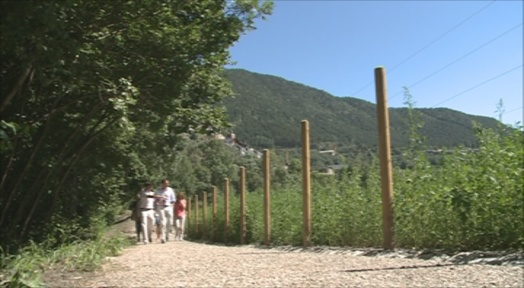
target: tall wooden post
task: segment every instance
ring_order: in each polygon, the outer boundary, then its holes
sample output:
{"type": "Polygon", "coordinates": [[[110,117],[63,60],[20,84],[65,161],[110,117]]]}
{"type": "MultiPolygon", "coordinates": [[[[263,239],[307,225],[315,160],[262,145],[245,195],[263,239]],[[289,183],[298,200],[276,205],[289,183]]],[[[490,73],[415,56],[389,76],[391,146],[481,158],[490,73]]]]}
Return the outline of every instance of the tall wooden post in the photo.
{"type": "Polygon", "coordinates": [[[198,195],[195,195],[195,233],[198,233],[199,218],[198,207],[198,195]]]}
{"type": "Polygon", "coordinates": [[[265,231],[264,229],[265,239],[265,245],[269,245],[271,237],[270,206],[270,153],[268,149],[263,149],[263,167],[264,181],[263,185],[264,193],[264,223],[265,231]]]}
{"type": "Polygon", "coordinates": [[[390,250],[394,248],[393,191],[392,168],[392,164],[390,148],[390,140],[389,119],[387,99],[386,73],[384,67],[377,67],[374,72],[375,76],[376,97],[378,122],[379,138],[380,171],[381,175],[382,205],[383,231],[384,237],[383,248],[390,250]]]}
{"type": "Polygon", "coordinates": [[[214,240],[217,228],[216,226],[217,216],[217,188],[218,187],[214,186],[212,188],[212,197],[213,201],[212,212],[213,213],[212,218],[212,239],[214,240]]]}
{"type": "Polygon", "coordinates": [[[202,205],[203,222],[202,229],[204,239],[207,233],[207,228],[206,224],[207,216],[207,193],[205,192],[203,192],[202,205]]]}
{"type": "Polygon", "coordinates": [[[310,157],[309,128],[309,124],[307,120],[303,120],[301,123],[302,137],[302,170],[303,192],[303,246],[308,248],[311,244],[311,210],[310,175],[310,157]]]}
{"type": "Polygon", "coordinates": [[[245,167],[240,167],[240,243],[242,246],[245,242],[246,230],[246,209],[245,204],[246,190],[245,167]]]}
{"type": "Polygon", "coordinates": [[[230,213],[229,208],[229,179],[225,177],[224,182],[224,211],[225,215],[224,216],[225,220],[224,235],[224,243],[227,244],[229,235],[229,226],[230,228],[229,217],[230,213]]]}

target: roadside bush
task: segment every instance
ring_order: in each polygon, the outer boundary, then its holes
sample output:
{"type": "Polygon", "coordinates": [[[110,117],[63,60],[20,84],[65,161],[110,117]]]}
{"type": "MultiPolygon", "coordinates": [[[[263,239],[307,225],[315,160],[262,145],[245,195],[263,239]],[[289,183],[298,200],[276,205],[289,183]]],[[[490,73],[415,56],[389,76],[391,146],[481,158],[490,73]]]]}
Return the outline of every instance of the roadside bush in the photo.
{"type": "MultiPolygon", "coordinates": [[[[480,148],[475,150],[460,147],[442,156],[438,166],[433,166],[423,153],[413,153],[410,169],[394,168],[394,210],[396,247],[415,248],[435,248],[453,250],[496,249],[521,249],[524,245],[524,225],[521,218],[524,202],[524,137],[521,129],[503,129],[496,131],[477,128],[480,148]]],[[[312,245],[320,245],[364,247],[378,247],[382,245],[382,217],[380,176],[377,158],[368,169],[359,169],[357,164],[351,172],[339,177],[316,175],[311,181],[312,245]]],[[[271,244],[276,245],[302,245],[302,192],[300,183],[287,183],[271,191],[271,244]]],[[[248,243],[264,243],[263,207],[263,191],[259,189],[247,194],[246,239],[248,243]]],[[[230,243],[238,243],[240,218],[238,197],[234,194],[230,201],[230,243]]],[[[223,242],[223,198],[220,199],[215,241],[223,242]]]]}

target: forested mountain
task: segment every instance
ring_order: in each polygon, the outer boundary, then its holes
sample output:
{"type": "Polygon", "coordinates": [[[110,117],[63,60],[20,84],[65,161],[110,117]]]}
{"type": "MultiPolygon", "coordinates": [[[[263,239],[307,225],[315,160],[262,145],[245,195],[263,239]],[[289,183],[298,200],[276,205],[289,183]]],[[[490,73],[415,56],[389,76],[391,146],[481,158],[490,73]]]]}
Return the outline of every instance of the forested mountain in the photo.
{"type": "MultiPolygon", "coordinates": [[[[239,139],[254,147],[263,148],[269,147],[282,148],[300,147],[300,120],[308,120],[310,125],[311,148],[328,149],[335,147],[374,148],[378,141],[376,105],[366,101],[349,97],[335,97],[326,92],[278,77],[254,73],[238,69],[226,70],[226,75],[232,84],[236,96],[224,100],[234,131],[239,139]]],[[[445,108],[414,108],[421,128],[420,133],[425,139],[425,143],[428,148],[461,146],[476,147],[472,121],[478,122],[485,128],[495,128],[499,122],[493,118],[469,115],[461,112],[445,108]]],[[[408,119],[409,108],[390,108],[390,129],[392,148],[397,149],[408,144],[410,127],[408,119]]]]}

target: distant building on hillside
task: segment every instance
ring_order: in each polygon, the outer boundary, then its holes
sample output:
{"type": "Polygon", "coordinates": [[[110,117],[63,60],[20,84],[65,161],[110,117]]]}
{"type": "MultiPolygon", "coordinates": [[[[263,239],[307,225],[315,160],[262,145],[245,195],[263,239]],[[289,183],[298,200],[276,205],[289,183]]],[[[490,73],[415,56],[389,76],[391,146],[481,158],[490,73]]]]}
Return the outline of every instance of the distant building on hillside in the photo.
{"type": "Polygon", "coordinates": [[[328,154],[332,156],[335,156],[336,155],[336,151],[334,150],[322,150],[318,152],[321,154],[328,154]]]}
{"type": "Polygon", "coordinates": [[[213,139],[218,140],[224,140],[224,142],[226,138],[222,135],[222,134],[218,133],[213,135],[213,139]]]}
{"type": "Polygon", "coordinates": [[[334,165],[328,165],[327,168],[332,169],[334,171],[338,171],[344,169],[348,167],[348,165],[336,164],[334,165]]]}
{"type": "Polygon", "coordinates": [[[319,170],[317,174],[322,175],[335,175],[335,171],[332,169],[328,167],[320,169],[319,170]]]}
{"type": "Polygon", "coordinates": [[[262,157],[262,153],[252,148],[251,148],[246,144],[239,141],[234,133],[231,133],[225,136],[221,134],[215,134],[214,139],[223,141],[229,146],[237,149],[241,155],[245,156],[246,155],[251,155],[260,158],[262,157]]]}
{"type": "Polygon", "coordinates": [[[324,168],[318,170],[318,174],[321,175],[335,175],[337,171],[339,171],[348,167],[348,165],[341,165],[335,164],[337,165],[329,165],[324,168]]]}

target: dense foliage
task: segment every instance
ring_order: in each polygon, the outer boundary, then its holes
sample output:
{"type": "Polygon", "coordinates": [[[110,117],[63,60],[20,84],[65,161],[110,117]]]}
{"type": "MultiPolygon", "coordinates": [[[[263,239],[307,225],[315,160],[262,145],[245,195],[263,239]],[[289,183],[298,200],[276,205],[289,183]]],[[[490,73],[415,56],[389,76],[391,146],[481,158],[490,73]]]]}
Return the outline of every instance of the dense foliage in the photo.
{"type": "Polygon", "coordinates": [[[171,165],[173,177],[171,183],[176,190],[185,192],[189,196],[210,190],[212,186],[221,186],[227,177],[235,189],[238,185],[239,177],[239,166],[249,167],[249,180],[246,185],[253,190],[262,185],[262,177],[258,163],[259,159],[257,155],[253,154],[242,155],[238,148],[233,145],[227,145],[224,141],[205,136],[183,137],[188,135],[182,135],[183,140],[179,141],[177,145],[178,153],[171,165]]]}
{"type": "Polygon", "coordinates": [[[66,241],[73,235],[82,239],[92,237],[103,224],[111,221],[124,200],[131,198],[145,181],[160,181],[162,177],[172,178],[180,132],[203,133],[218,130],[227,125],[224,109],[217,105],[222,98],[231,94],[230,85],[222,75],[223,66],[229,61],[229,48],[242,34],[253,28],[254,20],[271,12],[272,2],[253,0],[224,1],[208,0],[174,1],[97,1],[74,0],[70,1],[0,1],[1,76],[0,121],[0,245],[9,252],[30,239],[39,242],[50,237],[59,243],[66,241]]]}
{"type": "MultiPolygon", "coordinates": [[[[442,155],[442,165],[433,166],[423,153],[411,151],[413,166],[408,169],[394,168],[394,191],[395,237],[396,247],[414,248],[440,248],[450,250],[499,249],[522,249],[524,245],[524,224],[522,220],[524,205],[524,135],[520,129],[509,129],[500,127],[496,130],[476,128],[480,148],[474,151],[455,148],[452,153],[442,155]]],[[[380,247],[382,243],[382,221],[380,175],[378,168],[378,159],[374,159],[370,165],[356,165],[336,176],[312,174],[312,245],[328,245],[362,247],[380,247]]],[[[300,181],[300,171],[296,171],[295,180],[283,185],[273,185],[271,191],[271,243],[275,245],[302,245],[302,193],[300,181]]],[[[263,201],[263,191],[260,187],[254,190],[248,189],[247,200],[247,243],[260,243],[264,242],[263,201]]],[[[203,232],[201,227],[197,234],[194,228],[194,207],[189,222],[190,237],[225,242],[224,227],[225,223],[223,193],[220,193],[216,225],[203,232]]],[[[239,243],[240,235],[239,198],[234,192],[230,200],[230,231],[227,243],[239,243]]],[[[212,224],[212,213],[208,210],[206,222],[212,224]]],[[[272,177],[278,177],[274,170],[272,177]]],[[[200,213],[200,226],[203,221],[200,213]]]]}

